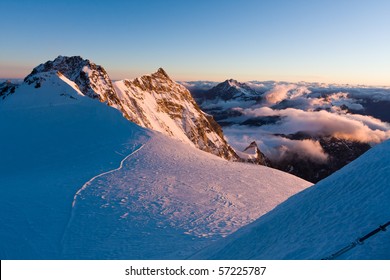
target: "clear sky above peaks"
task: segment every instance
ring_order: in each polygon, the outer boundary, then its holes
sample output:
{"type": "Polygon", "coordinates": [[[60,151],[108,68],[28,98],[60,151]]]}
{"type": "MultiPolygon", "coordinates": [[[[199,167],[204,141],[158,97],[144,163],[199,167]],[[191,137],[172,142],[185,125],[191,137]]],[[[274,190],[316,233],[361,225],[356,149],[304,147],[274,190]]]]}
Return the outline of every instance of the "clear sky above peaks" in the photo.
{"type": "Polygon", "coordinates": [[[221,81],[231,77],[241,81],[264,80],[309,81],[380,85],[390,85],[390,0],[331,0],[325,1],[311,0],[228,1],[178,0],[86,1],[2,0],[0,22],[1,31],[0,58],[0,78],[21,78],[30,73],[34,66],[61,55],[79,55],[103,66],[112,79],[134,78],[141,75],[153,72],[162,66],[175,80],[208,80],[221,81]]]}

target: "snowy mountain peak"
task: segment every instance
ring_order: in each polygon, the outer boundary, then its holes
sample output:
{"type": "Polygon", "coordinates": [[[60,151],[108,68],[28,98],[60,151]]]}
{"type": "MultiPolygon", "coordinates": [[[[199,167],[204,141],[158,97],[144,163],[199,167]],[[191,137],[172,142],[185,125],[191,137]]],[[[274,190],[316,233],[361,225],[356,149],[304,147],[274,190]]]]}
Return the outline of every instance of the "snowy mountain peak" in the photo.
{"type": "Polygon", "coordinates": [[[221,86],[222,87],[229,88],[231,87],[239,89],[251,89],[247,84],[238,82],[237,80],[233,79],[229,79],[227,80],[226,80],[220,84],[221,86]]]}
{"type": "Polygon", "coordinates": [[[248,162],[260,165],[269,166],[271,166],[270,160],[261,152],[256,142],[257,141],[252,141],[249,146],[244,149],[243,152],[237,152],[238,156],[240,157],[243,162],[248,162]]]}
{"type": "Polygon", "coordinates": [[[244,152],[255,154],[256,154],[259,149],[258,148],[256,141],[253,141],[253,143],[252,141],[248,147],[244,149],[244,152]]]}
{"type": "Polygon", "coordinates": [[[164,69],[160,67],[157,71],[157,72],[152,75],[158,75],[166,78],[167,79],[171,80],[170,78],[164,69]]]}
{"type": "Polygon", "coordinates": [[[239,82],[237,80],[231,79],[226,80],[224,83],[227,83],[229,86],[234,87],[239,87],[239,82]]]}
{"type": "Polygon", "coordinates": [[[245,100],[251,97],[256,96],[259,94],[248,85],[244,83],[241,83],[236,80],[232,79],[228,79],[205,92],[204,96],[200,102],[204,102],[206,100],[221,100],[225,101],[230,100],[245,100]]]}
{"type": "Polygon", "coordinates": [[[41,83],[45,81],[48,75],[60,73],[70,80],[76,83],[82,93],[94,99],[98,99],[103,102],[105,102],[112,106],[117,107],[120,102],[117,98],[115,91],[113,88],[111,80],[103,67],[79,56],[73,56],[69,57],[65,56],[59,56],[52,61],[48,61],[34,68],[32,72],[26,77],[24,81],[29,84],[34,84],[35,87],[39,87],[41,83]]]}

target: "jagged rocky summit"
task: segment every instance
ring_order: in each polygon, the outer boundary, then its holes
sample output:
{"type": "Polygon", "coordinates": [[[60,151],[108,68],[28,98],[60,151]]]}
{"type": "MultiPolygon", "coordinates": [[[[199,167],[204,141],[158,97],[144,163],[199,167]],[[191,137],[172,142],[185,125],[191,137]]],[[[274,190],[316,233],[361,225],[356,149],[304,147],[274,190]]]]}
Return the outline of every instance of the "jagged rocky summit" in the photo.
{"type": "Polygon", "coordinates": [[[269,159],[262,153],[257,144],[256,141],[252,141],[249,145],[249,146],[245,148],[242,152],[237,152],[238,155],[241,159],[241,161],[271,167],[271,163],[269,159]]]}
{"type": "Polygon", "coordinates": [[[241,83],[236,80],[232,79],[228,79],[205,92],[199,96],[199,102],[201,103],[207,100],[226,101],[234,99],[237,100],[252,100],[258,98],[259,96],[257,92],[245,83],[241,83]]]}
{"type": "Polygon", "coordinates": [[[113,87],[112,82],[107,73],[103,67],[79,56],[65,57],[67,56],[58,56],[55,60],[46,62],[34,68],[32,72],[24,79],[24,82],[31,84],[38,88],[45,79],[46,77],[56,73],[64,76],[75,83],[83,94],[94,99],[98,99],[103,102],[107,102],[108,105],[113,106],[113,105],[120,106],[120,102],[113,87]]]}

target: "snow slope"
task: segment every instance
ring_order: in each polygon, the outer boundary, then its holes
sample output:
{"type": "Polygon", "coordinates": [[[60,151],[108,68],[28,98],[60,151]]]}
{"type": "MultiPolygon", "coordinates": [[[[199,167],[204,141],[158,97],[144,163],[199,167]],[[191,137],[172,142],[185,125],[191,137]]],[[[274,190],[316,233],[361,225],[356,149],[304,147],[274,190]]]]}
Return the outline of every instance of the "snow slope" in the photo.
{"type": "MultiPolygon", "coordinates": [[[[227,259],[322,259],[330,256],[378,227],[390,221],[389,201],[390,197],[390,140],[375,147],[347,166],[315,185],[295,195],[253,223],[243,228],[227,238],[197,254],[194,258],[227,259]]],[[[337,259],[390,259],[390,231],[381,231],[365,241],[362,245],[358,245],[346,253],[341,255],[337,259]]]]}
{"type": "Polygon", "coordinates": [[[96,100],[83,96],[57,76],[52,76],[36,90],[33,85],[23,84],[10,96],[0,103],[0,129],[3,133],[0,139],[0,259],[51,259],[60,258],[61,238],[68,219],[74,195],[81,185],[97,174],[117,167],[125,154],[135,149],[138,141],[148,137],[148,132],[129,122],[118,111],[107,106],[96,100]]]}
{"type": "Polygon", "coordinates": [[[202,248],[256,219],[296,192],[308,187],[310,183],[285,173],[264,167],[247,164],[230,162],[206,153],[158,133],[141,128],[122,117],[120,112],[84,95],[73,82],[61,75],[52,73],[44,76],[45,82],[36,88],[34,84],[24,83],[17,88],[15,93],[0,102],[0,130],[6,132],[0,139],[0,255],[1,259],[147,259],[186,258],[202,248]]]}
{"type": "Polygon", "coordinates": [[[64,255],[68,258],[148,258],[156,259],[165,258],[184,258],[211,242],[229,234],[270,210],[289,196],[308,185],[306,182],[273,169],[251,165],[226,161],[189,147],[183,143],[160,135],[153,135],[139,150],[123,163],[123,168],[91,182],[77,197],[72,218],[65,234],[64,255]],[[95,234],[90,234],[92,228],[95,234]]]}

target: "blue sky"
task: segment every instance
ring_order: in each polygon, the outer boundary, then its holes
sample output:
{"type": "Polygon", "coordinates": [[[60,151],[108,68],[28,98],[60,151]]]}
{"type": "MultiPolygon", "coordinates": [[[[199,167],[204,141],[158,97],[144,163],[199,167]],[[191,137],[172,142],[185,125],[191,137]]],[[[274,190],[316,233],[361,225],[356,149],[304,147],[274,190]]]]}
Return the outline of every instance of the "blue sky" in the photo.
{"type": "Polygon", "coordinates": [[[36,65],[61,55],[79,55],[105,67],[113,79],[132,78],[154,71],[161,66],[176,80],[208,80],[221,81],[231,77],[241,81],[254,80],[310,81],[380,85],[390,85],[390,1],[382,0],[288,1],[284,0],[254,1],[205,1],[201,0],[171,1],[134,0],[130,1],[52,1],[37,0],[33,1],[2,0],[0,22],[1,31],[0,58],[0,77],[7,78],[25,77],[36,65]]]}

